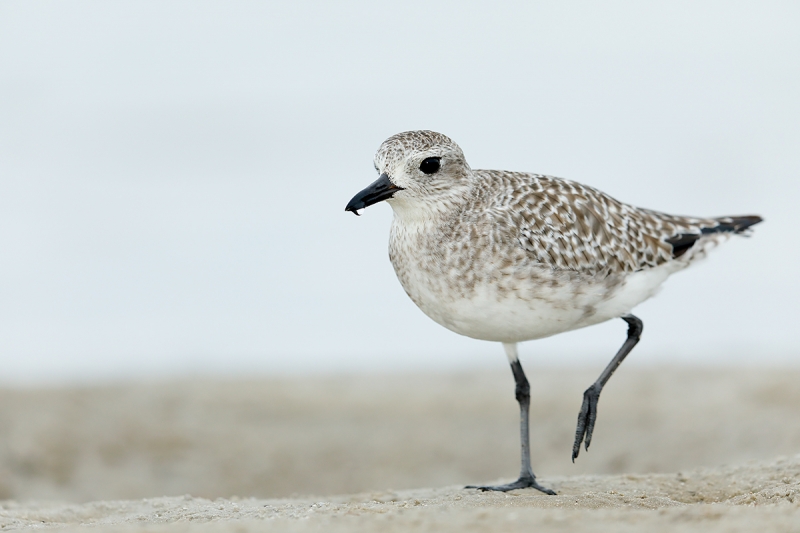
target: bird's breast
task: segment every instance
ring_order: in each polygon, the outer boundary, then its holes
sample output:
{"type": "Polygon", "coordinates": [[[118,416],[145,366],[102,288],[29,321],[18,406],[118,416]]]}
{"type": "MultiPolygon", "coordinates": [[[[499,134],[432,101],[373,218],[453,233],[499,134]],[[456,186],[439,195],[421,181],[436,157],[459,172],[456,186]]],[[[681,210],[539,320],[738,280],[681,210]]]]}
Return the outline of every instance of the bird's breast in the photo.
{"type": "Polygon", "coordinates": [[[594,324],[622,315],[653,294],[670,272],[659,268],[646,272],[617,276],[590,276],[572,271],[557,270],[534,260],[520,247],[493,243],[490,234],[482,235],[474,227],[468,237],[393,224],[388,253],[398,278],[406,293],[422,311],[439,324],[460,334],[479,339],[506,342],[517,342],[544,337],[594,324]]]}
{"type": "Polygon", "coordinates": [[[589,307],[581,302],[598,299],[592,288],[571,283],[570,274],[554,273],[550,267],[530,262],[521,248],[493,246],[488,235],[473,234],[470,239],[455,238],[393,225],[389,249],[390,259],[400,282],[407,294],[421,310],[436,322],[455,332],[478,339],[512,342],[544,337],[573,328],[589,307]]]}

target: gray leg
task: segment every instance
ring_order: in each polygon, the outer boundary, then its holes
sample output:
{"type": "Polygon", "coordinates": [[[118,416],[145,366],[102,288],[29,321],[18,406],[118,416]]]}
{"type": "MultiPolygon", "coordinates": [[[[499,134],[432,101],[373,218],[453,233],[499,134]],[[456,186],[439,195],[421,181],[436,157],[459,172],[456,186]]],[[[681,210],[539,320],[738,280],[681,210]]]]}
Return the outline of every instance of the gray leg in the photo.
{"type": "Polygon", "coordinates": [[[529,424],[530,386],[519,361],[516,357],[516,351],[514,347],[514,357],[508,356],[511,361],[511,368],[516,382],[516,398],[520,406],[521,467],[520,475],[518,480],[508,484],[496,486],[468,486],[464,488],[473,488],[485,491],[507,491],[524,488],[533,488],[550,495],[556,494],[553,490],[543,487],[536,482],[536,478],[532,470],[530,461],[529,424]]]}
{"type": "Polygon", "coordinates": [[[578,418],[576,433],[572,454],[572,460],[575,461],[579,454],[581,441],[585,441],[585,448],[588,452],[597,415],[597,404],[603,387],[614,372],[628,354],[639,341],[643,330],[643,324],[641,320],[631,314],[621,318],[628,323],[628,337],[617,353],[595,382],[585,391],[582,406],[578,418]]]}

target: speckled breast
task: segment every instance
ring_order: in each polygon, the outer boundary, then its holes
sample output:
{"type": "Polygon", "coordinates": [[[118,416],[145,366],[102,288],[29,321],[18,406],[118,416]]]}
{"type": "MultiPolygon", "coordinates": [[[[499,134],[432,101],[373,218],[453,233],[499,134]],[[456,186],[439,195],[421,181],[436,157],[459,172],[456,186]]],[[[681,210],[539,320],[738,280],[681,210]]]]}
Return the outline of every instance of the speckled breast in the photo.
{"type": "Polygon", "coordinates": [[[424,313],[441,325],[457,333],[477,339],[505,342],[517,342],[545,337],[599,322],[623,312],[600,305],[609,300],[620,284],[619,280],[593,281],[578,277],[577,273],[555,271],[548,266],[533,262],[521,247],[495,246],[488,240],[446,237],[396,223],[392,227],[389,251],[391,262],[406,293],[424,313]]]}

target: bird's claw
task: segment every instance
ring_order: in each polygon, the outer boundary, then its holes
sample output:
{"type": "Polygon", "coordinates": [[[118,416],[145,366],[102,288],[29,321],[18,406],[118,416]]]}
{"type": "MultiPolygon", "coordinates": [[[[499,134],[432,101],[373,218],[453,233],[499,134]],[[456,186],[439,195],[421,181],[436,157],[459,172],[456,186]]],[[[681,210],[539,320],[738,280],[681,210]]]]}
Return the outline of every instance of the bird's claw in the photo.
{"type": "Polygon", "coordinates": [[[585,449],[588,451],[591,441],[597,415],[597,405],[601,389],[596,384],[591,386],[585,391],[582,406],[578,418],[574,444],[572,452],[573,463],[579,454],[581,442],[585,442],[585,449]]]}
{"type": "Polygon", "coordinates": [[[514,482],[508,484],[493,486],[475,486],[471,485],[464,488],[469,489],[475,489],[483,491],[494,491],[507,492],[513,490],[527,488],[533,488],[549,495],[556,495],[556,492],[542,486],[537,483],[535,476],[531,475],[524,475],[514,482]]]}

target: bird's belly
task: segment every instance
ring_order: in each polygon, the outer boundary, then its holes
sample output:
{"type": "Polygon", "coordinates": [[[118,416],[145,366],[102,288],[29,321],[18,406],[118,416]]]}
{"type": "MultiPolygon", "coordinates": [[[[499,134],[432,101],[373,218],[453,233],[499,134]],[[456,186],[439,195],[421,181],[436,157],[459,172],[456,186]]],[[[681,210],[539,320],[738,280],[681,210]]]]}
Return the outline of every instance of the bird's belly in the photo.
{"type": "Polygon", "coordinates": [[[469,298],[457,298],[442,306],[440,302],[424,302],[420,307],[426,314],[440,324],[457,333],[477,339],[505,342],[518,342],[545,337],[573,329],[575,324],[580,321],[583,312],[581,308],[573,303],[567,295],[562,298],[541,298],[526,300],[513,296],[498,298],[494,291],[488,288],[481,288],[489,290],[478,290],[469,298]]]}
{"type": "Polygon", "coordinates": [[[541,338],[599,323],[628,313],[632,308],[656,293],[660,285],[674,269],[662,266],[616,278],[591,279],[568,272],[541,272],[529,279],[511,282],[494,280],[478,283],[468,288],[459,285],[458,280],[443,278],[437,280],[423,274],[401,281],[407,293],[425,314],[441,325],[457,333],[477,339],[504,342],[518,342],[541,338]]]}

